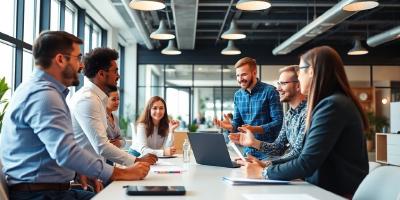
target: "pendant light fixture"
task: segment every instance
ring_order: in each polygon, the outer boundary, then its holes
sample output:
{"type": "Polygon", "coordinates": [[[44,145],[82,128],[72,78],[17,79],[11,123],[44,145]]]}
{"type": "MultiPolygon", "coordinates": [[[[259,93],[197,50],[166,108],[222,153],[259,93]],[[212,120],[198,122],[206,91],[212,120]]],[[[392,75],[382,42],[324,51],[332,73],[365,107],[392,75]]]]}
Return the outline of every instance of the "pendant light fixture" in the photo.
{"type": "Polygon", "coordinates": [[[164,20],[161,20],[159,26],[159,28],[155,31],[150,34],[150,38],[158,40],[167,40],[174,39],[175,37],[175,35],[174,35],[167,30],[166,24],[164,20]]]}
{"type": "Polygon", "coordinates": [[[164,9],[166,6],[164,0],[131,0],[129,4],[129,7],[136,10],[149,11],[164,9]]]}
{"type": "Polygon", "coordinates": [[[359,1],[353,1],[353,2],[346,5],[342,8],[343,10],[348,11],[354,12],[371,9],[377,7],[379,4],[380,3],[375,0],[363,0],[359,1]]]}
{"type": "Polygon", "coordinates": [[[230,26],[230,28],[221,35],[221,38],[228,40],[233,40],[242,39],[246,38],[246,35],[241,32],[238,28],[236,22],[233,20],[232,19],[230,26]]]}
{"type": "Polygon", "coordinates": [[[173,40],[169,40],[168,45],[168,46],[161,51],[162,54],[169,55],[177,55],[181,54],[181,51],[180,50],[176,48],[175,41],[176,40],[171,39],[173,40]]]}
{"type": "Polygon", "coordinates": [[[221,51],[221,54],[226,55],[237,55],[241,54],[240,48],[239,50],[236,46],[235,46],[233,41],[231,40],[229,40],[228,43],[227,47],[221,51]]]}
{"type": "Polygon", "coordinates": [[[236,8],[240,10],[251,11],[261,10],[270,8],[271,7],[271,3],[267,0],[239,0],[237,4],[236,3],[236,8]]]}
{"type": "Polygon", "coordinates": [[[363,55],[368,54],[368,50],[363,47],[360,41],[361,40],[356,39],[358,40],[355,40],[354,47],[351,49],[350,50],[347,54],[350,55],[363,55]]]}

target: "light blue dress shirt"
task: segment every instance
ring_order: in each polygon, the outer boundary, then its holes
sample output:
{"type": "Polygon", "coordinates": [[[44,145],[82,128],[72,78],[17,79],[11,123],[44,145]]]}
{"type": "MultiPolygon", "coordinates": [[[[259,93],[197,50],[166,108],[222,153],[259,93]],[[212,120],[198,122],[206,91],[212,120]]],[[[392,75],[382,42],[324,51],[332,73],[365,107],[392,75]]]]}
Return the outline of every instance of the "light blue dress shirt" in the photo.
{"type": "Polygon", "coordinates": [[[64,183],[72,180],[76,172],[92,177],[96,177],[104,181],[108,181],[111,176],[113,171],[113,167],[105,163],[102,158],[79,147],[75,141],[73,133],[70,112],[65,101],[65,98],[69,91],[65,86],[48,74],[41,70],[35,69],[31,79],[21,84],[14,93],[4,118],[2,130],[0,137],[0,146],[1,160],[3,164],[3,171],[9,185],[20,183],[64,183]]]}

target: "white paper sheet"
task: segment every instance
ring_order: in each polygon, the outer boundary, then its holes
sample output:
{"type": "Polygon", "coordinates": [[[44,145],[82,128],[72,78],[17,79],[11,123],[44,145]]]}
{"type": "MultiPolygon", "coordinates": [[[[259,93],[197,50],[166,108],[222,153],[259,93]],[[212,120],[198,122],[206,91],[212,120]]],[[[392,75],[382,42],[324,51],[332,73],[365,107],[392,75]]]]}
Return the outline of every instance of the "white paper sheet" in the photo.
{"type": "Polygon", "coordinates": [[[318,199],[311,196],[312,195],[299,193],[297,194],[243,194],[243,198],[244,197],[248,200],[258,200],[262,199],[275,200],[318,200],[318,199]]]}

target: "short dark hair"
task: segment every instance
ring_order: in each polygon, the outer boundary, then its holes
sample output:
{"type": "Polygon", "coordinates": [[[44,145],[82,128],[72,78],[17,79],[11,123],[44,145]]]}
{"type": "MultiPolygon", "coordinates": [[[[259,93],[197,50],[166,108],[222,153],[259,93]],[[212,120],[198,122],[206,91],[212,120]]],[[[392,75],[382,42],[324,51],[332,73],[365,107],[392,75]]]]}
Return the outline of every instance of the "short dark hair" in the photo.
{"type": "Polygon", "coordinates": [[[99,72],[97,71],[103,70],[107,71],[110,67],[111,63],[111,61],[116,60],[119,58],[118,52],[116,50],[108,48],[96,48],[87,53],[84,57],[84,75],[89,78],[93,78],[99,72]]]}
{"type": "Polygon", "coordinates": [[[83,41],[77,37],[69,33],[62,31],[45,31],[40,33],[39,37],[35,41],[33,47],[33,56],[35,60],[35,64],[40,66],[44,68],[48,68],[51,64],[51,60],[59,53],[64,54],[70,54],[73,49],[72,48],[73,44],[75,43],[79,44],[83,44],[83,41]]]}
{"type": "Polygon", "coordinates": [[[106,92],[107,96],[111,95],[109,94],[113,92],[118,92],[119,90],[120,89],[116,86],[109,86],[107,91],[106,92]]]}

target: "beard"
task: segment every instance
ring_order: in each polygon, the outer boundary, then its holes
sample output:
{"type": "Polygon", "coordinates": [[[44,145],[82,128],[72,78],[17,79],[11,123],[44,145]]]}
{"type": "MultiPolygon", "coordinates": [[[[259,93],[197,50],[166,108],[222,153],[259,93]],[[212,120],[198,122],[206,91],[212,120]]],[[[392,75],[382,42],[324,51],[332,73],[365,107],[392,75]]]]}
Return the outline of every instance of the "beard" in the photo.
{"type": "Polygon", "coordinates": [[[247,89],[253,85],[254,81],[253,82],[253,77],[250,77],[250,80],[243,80],[239,82],[239,83],[243,89],[247,89]],[[241,85],[241,83],[246,83],[246,85],[244,86],[241,85]]]}
{"type": "Polygon", "coordinates": [[[284,102],[286,103],[292,101],[296,95],[296,94],[295,90],[291,90],[284,93],[287,94],[281,97],[280,95],[280,102],[284,103],[284,102]]]}
{"type": "Polygon", "coordinates": [[[69,86],[78,86],[80,82],[78,75],[78,73],[74,71],[72,65],[70,64],[68,64],[62,72],[62,77],[65,79],[70,80],[72,79],[71,85],[69,86]]]}

